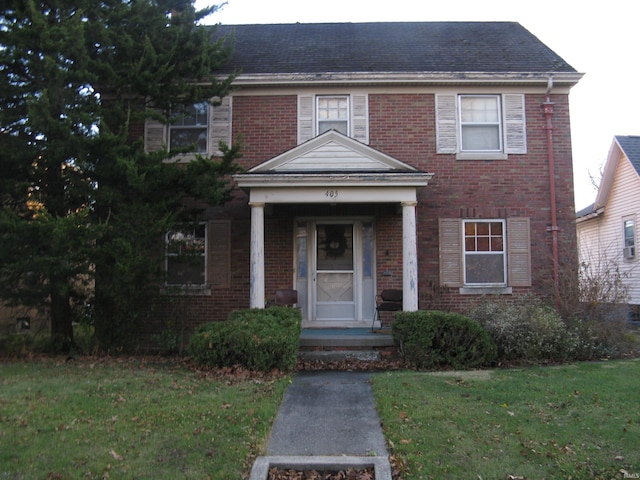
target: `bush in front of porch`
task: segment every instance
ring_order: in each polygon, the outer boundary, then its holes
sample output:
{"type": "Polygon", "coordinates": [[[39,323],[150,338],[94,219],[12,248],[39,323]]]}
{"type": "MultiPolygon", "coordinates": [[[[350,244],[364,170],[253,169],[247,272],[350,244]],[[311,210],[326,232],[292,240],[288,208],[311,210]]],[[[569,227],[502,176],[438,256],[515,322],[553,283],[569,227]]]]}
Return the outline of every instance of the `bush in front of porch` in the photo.
{"type": "Polygon", "coordinates": [[[213,322],[200,326],[191,338],[188,350],[189,354],[197,364],[213,367],[227,367],[237,365],[256,371],[269,371],[273,370],[290,371],[296,365],[301,329],[301,313],[297,308],[272,307],[267,309],[247,309],[231,312],[226,322],[213,322]]]}
{"type": "Polygon", "coordinates": [[[490,365],[496,360],[497,350],[495,343],[479,323],[463,315],[451,312],[433,311],[397,312],[392,328],[394,340],[404,358],[416,367],[422,369],[450,367],[457,369],[477,368],[490,365]]]}

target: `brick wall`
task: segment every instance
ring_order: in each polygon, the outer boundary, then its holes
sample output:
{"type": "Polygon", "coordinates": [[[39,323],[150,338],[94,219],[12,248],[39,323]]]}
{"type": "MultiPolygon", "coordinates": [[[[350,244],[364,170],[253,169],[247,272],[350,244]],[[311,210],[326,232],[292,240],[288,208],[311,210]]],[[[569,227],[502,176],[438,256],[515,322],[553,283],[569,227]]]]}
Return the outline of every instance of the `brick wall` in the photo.
{"type": "MultiPolygon", "coordinates": [[[[544,95],[527,95],[526,100],[528,154],[510,155],[508,160],[478,161],[456,160],[454,155],[436,154],[435,121],[435,100],[432,94],[372,94],[369,98],[370,146],[426,172],[435,173],[432,182],[419,193],[417,212],[420,307],[463,311],[480,297],[460,294],[457,289],[439,288],[438,241],[438,218],[505,218],[509,216],[525,216],[531,219],[533,287],[529,288],[513,288],[513,297],[531,293],[546,296],[553,294],[551,252],[551,234],[546,230],[551,223],[547,142],[543,109],[544,95]]],[[[377,269],[377,289],[402,286],[402,257],[401,216],[392,205],[342,206],[338,209],[318,206],[276,205],[266,211],[265,239],[266,295],[269,299],[277,288],[291,288],[293,275],[293,220],[295,216],[316,215],[371,215],[376,217],[377,269]]],[[[249,168],[293,148],[297,141],[297,99],[295,95],[233,97],[233,130],[235,139],[241,138],[243,145],[242,166],[249,168]]],[[[229,288],[213,289],[211,296],[183,296],[170,299],[185,319],[186,330],[191,330],[202,322],[224,320],[229,310],[247,307],[249,298],[249,254],[250,216],[246,193],[238,191],[235,201],[221,209],[210,210],[211,218],[228,218],[231,222],[232,256],[229,288]]],[[[563,264],[570,268],[575,268],[575,233],[568,96],[554,94],[555,110],[553,128],[558,223],[560,230],[558,237],[563,264]]]]}

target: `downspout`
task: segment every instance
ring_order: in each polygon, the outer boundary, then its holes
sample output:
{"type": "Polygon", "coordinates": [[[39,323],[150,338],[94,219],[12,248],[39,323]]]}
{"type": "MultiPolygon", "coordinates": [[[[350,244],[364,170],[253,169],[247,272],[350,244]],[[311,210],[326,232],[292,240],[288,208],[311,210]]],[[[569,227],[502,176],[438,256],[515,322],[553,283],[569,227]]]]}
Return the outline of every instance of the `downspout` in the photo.
{"type": "Polygon", "coordinates": [[[559,228],[557,224],[557,211],[555,176],[555,168],[553,136],[553,124],[552,119],[554,111],[554,104],[551,100],[551,91],[553,87],[553,77],[549,76],[545,94],[546,98],[542,105],[546,121],[545,127],[547,139],[548,162],[549,174],[549,188],[551,215],[551,224],[547,229],[552,235],[553,274],[554,288],[554,297],[556,310],[559,310],[560,302],[559,260],[558,245],[558,236],[559,228]]]}

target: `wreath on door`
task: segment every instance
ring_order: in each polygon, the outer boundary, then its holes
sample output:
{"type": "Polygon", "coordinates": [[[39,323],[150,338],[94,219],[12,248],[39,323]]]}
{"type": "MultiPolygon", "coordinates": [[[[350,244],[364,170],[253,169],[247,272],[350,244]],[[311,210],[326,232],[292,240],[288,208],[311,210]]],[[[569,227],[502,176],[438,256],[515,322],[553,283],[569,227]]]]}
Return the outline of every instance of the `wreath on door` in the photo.
{"type": "Polygon", "coordinates": [[[347,243],[345,235],[345,228],[341,225],[327,225],[325,228],[326,239],[325,240],[325,251],[328,257],[337,258],[341,257],[345,252],[347,247],[347,243]]]}

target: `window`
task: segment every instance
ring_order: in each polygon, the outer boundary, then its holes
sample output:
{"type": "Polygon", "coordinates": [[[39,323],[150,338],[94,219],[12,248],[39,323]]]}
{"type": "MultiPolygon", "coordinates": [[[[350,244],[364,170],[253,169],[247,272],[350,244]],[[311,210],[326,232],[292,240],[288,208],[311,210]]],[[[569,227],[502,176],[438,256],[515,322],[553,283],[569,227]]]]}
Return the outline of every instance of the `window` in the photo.
{"type": "Polygon", "coordinates": [[[499,152],[502,150],[500,112],[500,98],[496,95],[479,95],[475,96],[467,95],[462,95],[460,98],[460,128],[461,152],[499,152]]]}
{"type": "Polygon", "coordinates": [[[168,232],[165,237],[166,247],[166,285],[195,286],[201,286],[206,284],[206,224],[199,224],[194,226],[184,226],[168,232]]]}
{"type": "Polygon", "coordinates": [[[635,224],[634,219],[624,219],[624,239],[623,254],[624,258],[629,259],[635,258],[635,224]]]}
{"type": "Polygon", "coordinates": [[[298,144],[303,143],[332,129],[361,142],[367,144],[369,140],[368,115],[368,94],[358,92],[358,93],[334,95],[327,94],[317,95],[305,93],[298,96],[298,144]]]}
{"type": "Polygon", "coordinates": [[[176,114],[175,121],[169,126],[169,150],[185,149],[194,147],[195,153],[207,153],[207,147],[208,117],[209,104],[205,102],[183,106],[176,114]]]}
{"type": "Polygon", "coordinates": [[[464,285],[504,285],[506,281],[506,265],[504,235],[504,221],[470,221],[466,220],[464,224],[464,285]]]}
{"type": "Polygon", "coordinates": [[[512,287],[530,287],[532,283],[531,278],[531,252],[530,219],[526,217],[512,217],[505,219],[473,219],[439,218],[439,265],[440,285],[444,287],[460,287],[461,294],[496,293],[510,293],[512,287]]]}
{"type": "Polygon", "coordinates": [[[456,154],[458,159],[506,159],[509,154],[527,154],[525,104],[525,96],[521,94],[495,94],[491,95],[463,94],[437,94],[436,99],[436,122],[437,152],[441,154],[456,154]]]}
{"type": "Polygon", "coordinates": [[[349,105],[347,96],[317,96],[317,131],[318,135],[333,129],[345,135],[349,135],[348,121],[349,117],[349,105]]]}

